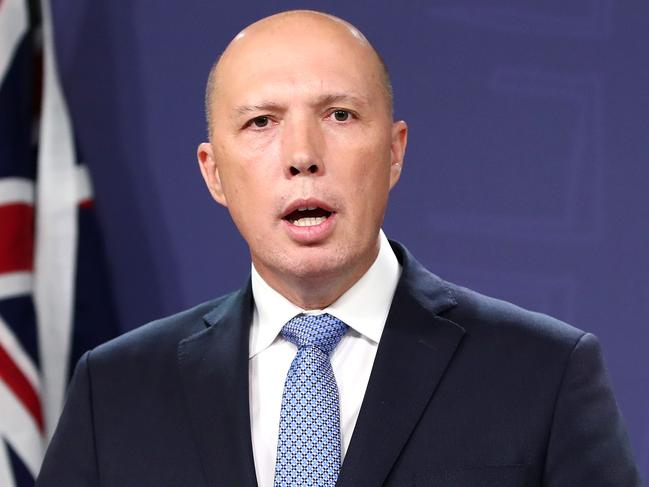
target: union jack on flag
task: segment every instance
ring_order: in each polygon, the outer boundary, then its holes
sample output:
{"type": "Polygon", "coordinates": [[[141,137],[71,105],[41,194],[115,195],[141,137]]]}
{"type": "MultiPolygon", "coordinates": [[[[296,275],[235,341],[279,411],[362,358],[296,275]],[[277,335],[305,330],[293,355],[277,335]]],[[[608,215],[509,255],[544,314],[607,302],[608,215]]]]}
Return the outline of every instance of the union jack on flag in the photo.
{"type": "Polygon", "coordinates": [[[83,351],[114,336],[117,329],[115,315],[111,303],[101,241],[95,219],[89,174],[81,158],[82,148],[76,142],[56,67],[53,30],[48,0],[0,0],[0,487],[33,486],[47,442],[58,419],[72,367],[83,351]]]}

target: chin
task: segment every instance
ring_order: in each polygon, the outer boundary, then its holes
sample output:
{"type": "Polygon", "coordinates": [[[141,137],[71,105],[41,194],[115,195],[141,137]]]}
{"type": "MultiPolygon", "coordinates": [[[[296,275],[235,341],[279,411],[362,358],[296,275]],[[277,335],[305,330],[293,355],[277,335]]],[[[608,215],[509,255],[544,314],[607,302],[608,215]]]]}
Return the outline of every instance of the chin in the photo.
{"type": "Polygon", "coordinates": [[[285,272],[292,275],[297,278],[302,279],[307,279],[328,278],[332,275],[338,275],[345,267],[344,263],[339,262],[339,258],[318,257],[316,258],[306,258],[291,262],[290,265],[285,268],[285,272]]]}
{"type": "Polygon", "coordinates": [[[345,272],[349,267],[349,257],[338,251],[325,251],[313,248],[314,249],[303,249],[300,251],[275,254],[266,259],[267,267],[273,268],[281,274],[297,279],[311,280],[321,278],[330,278],[345,272]]]}

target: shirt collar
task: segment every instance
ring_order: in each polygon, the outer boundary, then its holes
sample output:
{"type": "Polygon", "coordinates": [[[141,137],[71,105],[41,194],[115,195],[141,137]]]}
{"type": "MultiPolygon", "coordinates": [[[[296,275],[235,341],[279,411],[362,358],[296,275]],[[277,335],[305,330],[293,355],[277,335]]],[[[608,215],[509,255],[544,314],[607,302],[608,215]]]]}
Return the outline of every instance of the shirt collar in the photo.
{"type": "Polygon", "coordinates": [[[284,325],[292,318],[300,313],[313,314],[329,313],[341,320],[359,334],[375,343],[379,342],[401,272],[401,267],[382,229],[379,236],[380,244],[378,256],[363,276],[337,300],[324,310],[305,310],[292,303],[266,283],[252,264],[251,275],[252,289],[255,306],[250,341],[249,357],[251,358],[271,345],[276,339],[284,325]]]}

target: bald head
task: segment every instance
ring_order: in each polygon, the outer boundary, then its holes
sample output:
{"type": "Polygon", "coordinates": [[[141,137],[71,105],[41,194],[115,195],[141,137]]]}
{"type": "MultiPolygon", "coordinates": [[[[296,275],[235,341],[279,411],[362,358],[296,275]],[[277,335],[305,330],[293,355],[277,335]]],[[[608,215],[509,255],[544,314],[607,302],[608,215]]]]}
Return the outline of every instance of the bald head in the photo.
{"type": "MultiPolygon", "coordinates": [[[[281,48],[286,57],[299,56],[305,54],[305,44],[313,46],[325,45],[337,47],[335,56],[356,56],[359,62],[367,63],[371,72],[367,79],[367,83],[378,83],[383,95],[383,100],[390,114],[392,113],[392,88],[387,68],[382,58],[360,31],[349,23],[337,17],[316,11],[304,10],[296,10],[279,13],[262,19],[245,28],[234,38],[211,68],[207,83],[205,95],[205,110],[208,127],[208,133],[211,137],[213,126],[213,111],[222,90],[227,89],[227,85],[231,80],[229,74],[236,64],[241,64],[242,58],[249,57],[251,51],[262,55],[281,48]]],[[[304,62],[308,62],[307,55],[304,62]]]]}

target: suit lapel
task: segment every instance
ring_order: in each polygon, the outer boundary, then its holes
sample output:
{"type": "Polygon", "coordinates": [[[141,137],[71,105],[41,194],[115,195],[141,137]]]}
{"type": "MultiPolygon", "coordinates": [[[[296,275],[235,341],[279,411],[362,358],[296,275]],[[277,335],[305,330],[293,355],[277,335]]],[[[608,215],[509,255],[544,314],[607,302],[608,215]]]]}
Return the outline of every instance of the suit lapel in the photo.
{"type": "Polygon", "coordinates": [[[402,274],[381,339],[364,399],[348,451],[341,470],[337,485],[343,487],[377,486],[382,485],[430,400],[464,334],[463,328],[438,316],[440,312],[455,305],[454,298],[441,280],[427,271],[401,246],[393,244],[394,249],[403,266],[402,274]]]}
{"type": "Polygon", "coordinates": [[[248,336],[252,313],[252,297],[249,286],[232,295],[203,318],[209,327],[199,333],[180,342],[178,349],[178,359],[180,374],[192,428],[206,477],[210,486],[227,485],[248,487],[257,486],[252,450],[249,411],[248,378],[248,336]]]}

